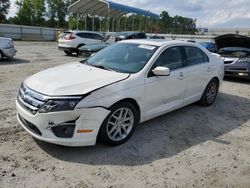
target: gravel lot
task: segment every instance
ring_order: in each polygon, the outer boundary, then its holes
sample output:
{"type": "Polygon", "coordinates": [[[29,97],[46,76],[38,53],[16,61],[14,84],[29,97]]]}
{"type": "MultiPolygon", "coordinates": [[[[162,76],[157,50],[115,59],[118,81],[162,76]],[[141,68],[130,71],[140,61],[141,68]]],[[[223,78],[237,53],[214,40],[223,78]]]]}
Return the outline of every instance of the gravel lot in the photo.
{"type": "Polygon", "coordinates": [[[126,143],[117,147],[110,147],[99,144],[92,147],[68,148],[40,142],[35,140],[22,129],[16,120],[15,97],[21,82],[30,75],[47,68],[77,60],[82,58],[65,56],[63,52],[58,51],[55,43],[27,42],[15,42],[18,53],[14,60],[0,62],[0,166],[0,187],[134,187],[243,187],[250,188],[250,82],[238,80],[228,80],[224,82],[215,104],[210,107],[204,107],[194,104],[144,123],[137,128],[132,138],[126,143]]]}

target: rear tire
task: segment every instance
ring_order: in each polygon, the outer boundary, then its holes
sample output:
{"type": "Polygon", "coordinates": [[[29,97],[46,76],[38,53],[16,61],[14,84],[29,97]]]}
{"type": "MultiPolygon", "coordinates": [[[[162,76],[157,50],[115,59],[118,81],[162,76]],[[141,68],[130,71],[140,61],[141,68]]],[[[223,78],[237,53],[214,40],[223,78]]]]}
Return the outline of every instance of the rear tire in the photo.
{"type": "Polygon", "coordinates": [[[199,102],[199,104],[203,105],[204,106],[209,106],[213,104],[217,96],[219,87],[219,83],[216,79],[212,79],[208,84],[199,102]]]}
{"type": "Polygon", "coordinates": [[[125,102],[120,102],[122,103],[118,103],[111,107],[111,111],[109,115],[104,120],[100,129],[98,137],[102,143],[113,146],[119,145],[125,143],[132,135],[134,131],[135,127],[139,122],[139,117],[138,113],[136,109],[132,104],[125,102]]]}
{"type": "Polygon", "coordinates": [[[72,54],[72,52],[70,51],[64,50],[66,51],[64,51],[66,55],[71,56],[72,54]]]}
{"type": "Polygon", "coordinates": [[[82,44],[78,45],[76,53],[78,57],[81,53],[79,49],[81,47],[85,45],[86,44],[82,44]]]}
{"type": "Polygon", "coordinates": [[[0,62],[3,58],[3,55],[1,51],[0,52],[0,62]]]}

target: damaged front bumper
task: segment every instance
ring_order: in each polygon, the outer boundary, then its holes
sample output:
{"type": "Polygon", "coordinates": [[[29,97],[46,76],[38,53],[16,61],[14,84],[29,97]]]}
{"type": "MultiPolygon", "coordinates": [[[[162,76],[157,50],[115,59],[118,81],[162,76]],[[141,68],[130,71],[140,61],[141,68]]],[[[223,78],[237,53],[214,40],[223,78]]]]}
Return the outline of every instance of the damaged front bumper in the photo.
{"type": "Polygon", "coordinates": [[[98,133],[103,121],[110,112],[110,111],[106,109],[101,107],[81,109],[76,109],[72,111],[68,111],[49,113],[37,113],[33,115],[25,109],[16,101],[17,115],[18,121],[27,132],[37,139],[43,141],[55,144],[67,146],[86,146],[95,145],[96,143],[98,133]],[[67,129],[68,126],[71,129],[67,129]]]}

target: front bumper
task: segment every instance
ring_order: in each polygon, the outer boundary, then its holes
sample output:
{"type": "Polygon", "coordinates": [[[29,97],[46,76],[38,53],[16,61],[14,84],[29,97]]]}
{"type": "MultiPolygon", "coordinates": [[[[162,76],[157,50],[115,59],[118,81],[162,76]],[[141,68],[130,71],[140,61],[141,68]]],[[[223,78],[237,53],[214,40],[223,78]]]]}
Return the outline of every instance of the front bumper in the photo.
{"type": "Polygon", "coordinates": [[[225,65],[225,76],[228,77],[232,77],[245,78],[249,78],[250,80],[250,65],[244,64],[244,63],[242,64],[237,64],[225,65]]]}
{"type": "Polygon", "coordinates": [[[2,49],[3,55],[4,56],[9,58],[13,58],[16,54],[17,50],[13,47],[14,48],[2,49]]]}
{"type": "Polygon", "coordinates": [[[37,113],[33,115],[25,109],[16,101],[17,114],[17,118],[19,122],[26,131],[34,137],[39,140],[55,144],[67,146],[86,146],[95,145],[98,133],[103,121],[110,112],[109,110],[99,107],[95,108],[81,109],[77,109],[73,111],[69,111],[50,113],[37,113]],[[72,138],[60,138],[56,136],[52,130],[52,128],[61,124],[65,122],[71,121],[76,119],[75,124],[75,128],[74,133],[72,138]],[[24,122],[28,122],[28,126],[27,123],[24,122]]]}

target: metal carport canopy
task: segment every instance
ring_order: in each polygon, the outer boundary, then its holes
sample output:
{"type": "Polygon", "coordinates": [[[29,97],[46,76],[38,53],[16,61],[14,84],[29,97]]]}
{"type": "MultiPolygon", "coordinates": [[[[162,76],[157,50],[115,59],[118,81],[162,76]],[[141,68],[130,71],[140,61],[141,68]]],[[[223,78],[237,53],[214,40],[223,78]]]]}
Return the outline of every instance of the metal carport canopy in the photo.
{"type": "Polygon", "coordinates": [[[142,15],[156,19],[160,19],[159,15],[151,12],[136,8],[120,4],[117,3],[104,0],[79,0],[73,4],[69,7],[69,12],[81,14],[97,15],[98,16],[105,17],[118,18],[129,13],[133,13],[137,14],[142,15]]]}

